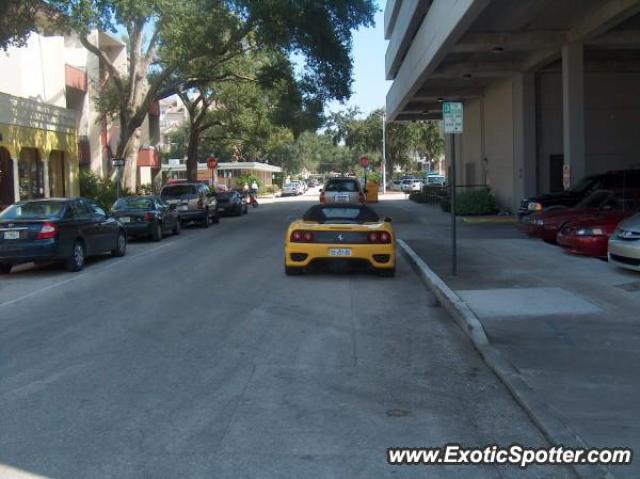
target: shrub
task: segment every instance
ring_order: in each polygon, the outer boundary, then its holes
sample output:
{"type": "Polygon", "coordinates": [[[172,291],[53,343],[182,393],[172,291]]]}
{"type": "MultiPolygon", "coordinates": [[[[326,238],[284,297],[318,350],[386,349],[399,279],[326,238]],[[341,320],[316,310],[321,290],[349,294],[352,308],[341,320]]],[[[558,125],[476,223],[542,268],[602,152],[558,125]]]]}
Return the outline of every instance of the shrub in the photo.
{"type": "MultiPolygon", "coordinates": [[[[96,202],[104,209],[109,210],[116,200],[116,184],[109,178],[101,178],[89,170],[80,170],[79,178],[80,190],[80,195],[96,202]]],[[[131,194],[129,191],[123,188],[121,194],[123,196],[131,194]]]]}
{"type": "MultiPolygon", "coordinates": [[[[456,215],[461,216],[468,216],[489,215],[497,213],[498,210],[495,198],[487,188],[482,190],[469,191],[458,194],[456,200],[456,215]]],[[[444,197],[440,203],[443,211],[449,212],[451,208],[449,197],[444,197]]]]}
{"type": "Polygon", "coordinates": [[[257,177],[253,175],[245,175],[235,178],[237,188],[242,189],[245,183],[250,186],[253,182],[255,180],[259,188],[263,185],[262,184],[261,180],[257,177]]]}
{"type": "Polygon", "coordinates": [[[154,193],[154,188],[152,184],[145,184],[143,185],[139,185],[136,189],[136,194],[141,195],[153,195],[154,193]]]}

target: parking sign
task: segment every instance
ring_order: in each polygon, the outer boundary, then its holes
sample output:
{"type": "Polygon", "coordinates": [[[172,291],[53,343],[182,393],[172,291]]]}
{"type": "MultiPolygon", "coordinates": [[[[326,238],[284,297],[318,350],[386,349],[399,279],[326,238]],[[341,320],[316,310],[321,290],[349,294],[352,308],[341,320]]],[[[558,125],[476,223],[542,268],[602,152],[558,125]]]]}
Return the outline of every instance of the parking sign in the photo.
{"type": "Polygon", "coordinates": [[[463,102],[443,102],[442,108],[444,124],[444,133],[459,134],[463,132],[463,102]]]}

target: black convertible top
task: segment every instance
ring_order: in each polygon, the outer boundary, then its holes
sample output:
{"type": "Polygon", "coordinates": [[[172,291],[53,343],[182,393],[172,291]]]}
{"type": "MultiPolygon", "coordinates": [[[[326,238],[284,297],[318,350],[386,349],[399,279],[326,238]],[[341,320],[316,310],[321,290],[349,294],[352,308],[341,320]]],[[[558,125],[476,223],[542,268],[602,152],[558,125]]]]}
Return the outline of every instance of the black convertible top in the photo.
{"type": "Polygon", "coordinates": [[[332,203],[328,204],[313,205],[304,215],[303,220],[305,221],[323,223],[331,222],[334,223],[357,223],[378,222],[380,219],[373,209],[365,205],[348,203],[332,203]]]}

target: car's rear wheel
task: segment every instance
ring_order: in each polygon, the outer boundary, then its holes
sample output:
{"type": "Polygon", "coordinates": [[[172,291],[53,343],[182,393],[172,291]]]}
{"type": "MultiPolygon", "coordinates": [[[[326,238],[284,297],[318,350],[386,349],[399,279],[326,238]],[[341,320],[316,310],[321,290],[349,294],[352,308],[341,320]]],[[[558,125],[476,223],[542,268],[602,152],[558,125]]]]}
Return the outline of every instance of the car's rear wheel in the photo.
{"type": "Polygon", "coordinates": [[[173,234],[175,235],[179,235],[181,232],[181,223],[179,219],[178,221],[177,219],[176,224],[173,230],[173,234]]]}
{"type": "Polygon", "coordinates": [[[161,241],[163,237],[162,224],[158,222],[153,229],[151,236],[152,240],[156,242],[161,241]]]}
{"type": "Polygon", "coordinates": [[[12,264],[0,263],[0,274],[9,274],[11,270],[13,265],[12,264]]]}
{"type": "Polygon", "coordinates": [[[85,247],[82,241],[76,241],[73,246],[71,252],[70,256],[66,259],[65,264],[65,269],[70,272],[76,272],[82,270],[84,266],[85,262],[85,247]]]}
{"type": "Polygon", "coordinates": [[[394,268],[386,269],[378,269],[377,271],[379,276],[384,277],[394,277],[395,275],[395,266],[394,268]]]}
{"type": "Polygon", "coordinates": [[[126,235],[123,231],[119,231],[117,239],[116,248],[111,251],[112,256],[117,257],[123,257],[126,253],[127,239],[126,235]]]}
{"type": "Polygon", "coordinates": [[[218,214],[217,210],[215,216],[213,216],[212,221],[213,224],[218,224],[220,219],[219,212],[218,214]]]}
{"type": "Polygon", "coordinates": [[[300,275],[302,272],[302,268],[300,267],[285,266],[285,274],[289,276],[298,275],[300,275]]]}

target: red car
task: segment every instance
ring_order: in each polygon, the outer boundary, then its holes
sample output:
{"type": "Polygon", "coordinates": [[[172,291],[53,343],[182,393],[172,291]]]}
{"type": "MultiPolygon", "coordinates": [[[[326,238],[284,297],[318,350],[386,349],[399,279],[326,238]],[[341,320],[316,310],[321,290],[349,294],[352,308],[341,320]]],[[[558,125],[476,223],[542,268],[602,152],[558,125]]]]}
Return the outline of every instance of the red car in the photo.
{"type": "Polygon", "coordinates": [[[571,222],[594,217],[599,218],[602,214],[615,211],[619,212],[628,210],[631,212],[637,210],[639,193],[635,190],[618,191],[600,190],[590,195],[573,208],[561,208],[549,210],[530,215],[523,220],[522,228],[528,236],[538,237],[550,243],[556,243],[558,234],[565,224],[571,222]]]}
{"type": "Polygon", "coordinates": [[[561,230],[557,235],[557,243],[569,252],[573,254],[606,258],[608,251],[608,242],[609,238],[614,232],[619,223],[624,219],[635,213],[631,210],[619,210],[615,211],[604,212],[600,215],[570,222],[564,225],[561,230]]]}

